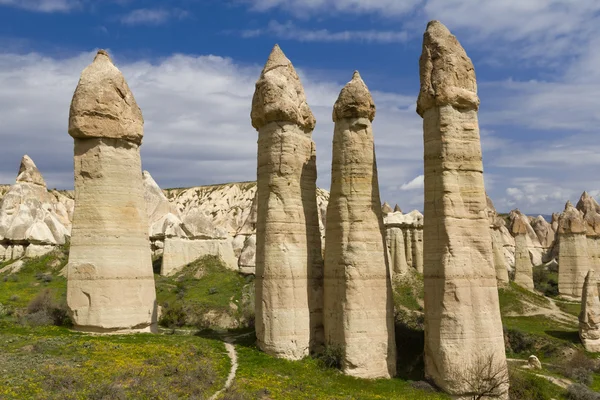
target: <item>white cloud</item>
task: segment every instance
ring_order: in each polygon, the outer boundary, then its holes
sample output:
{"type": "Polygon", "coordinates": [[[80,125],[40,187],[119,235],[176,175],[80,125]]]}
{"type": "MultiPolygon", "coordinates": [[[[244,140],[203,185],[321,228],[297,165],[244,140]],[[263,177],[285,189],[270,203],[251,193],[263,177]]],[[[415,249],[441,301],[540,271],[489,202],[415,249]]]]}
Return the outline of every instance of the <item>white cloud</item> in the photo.
{"type": "MultiPolygon", "coordinates": [[[[148,169],[162,187],[177,187],[255,179],[257,134],[250,124],[250,106],[255,83],[262,66],[239,64],[230,59],[211,55],[201,56],[173,55],[157,62],[121,60],[119,53],[111,55],[125,76],[144,115],[145,131],[142,153],[143,168],[148,169]]],[[[67,132],[69,104],[81,71],[93,59],[94,53],[83,53],[64,60],[33,54],[0,54],[0,142],[0,178],[7,183],[14,181],[21,156],[28,153],[38,165],[50,187],[69,188],[73,186],[72,139],[67,132]]],[[[382,198],[401,205],[407,204],[414,195],[398,191],[398,183],[408,180],[421,172],[422,137],[420,120],[412,107],[398,108],[411,98],[400,94],[374,91],[373,95],[378,108],[374,130],[382,198]]],[[[310,72],[298,67],[311,107],[317,119],[317,126],[313,136],[316,142],[319,173],[318,185],[327,189],[330,183],[332,129],[331,111],[343,82],[313,78],[310,72]]],[[[370,75],[362,74],[367,83],[370,75]]]]}
{"type": "Polygon", "coordinates": [[[402,184],[400,187],[401,190],[408,190],[423,189],[424,187],[424,175],[419,175],[413,179],[409,182],[402,184]]]}
{"type": "Polygon", "coordinates": [[[78,0],[0,0],[0,6],[8,6],[25,9],[36,12],[52,13],[53,12],[66,12],[80,7],[82,3],[78,0]]]}
{"type": "Polygon", "coordinates": [[[160,8],[152,9],[145,8],[141,9],[135,9],[120,17],[121,22],[126,25],[158,25],[163,24],[172,19],[176,19],[180,20],[189,17],[189,12],[179,9],[168,9],[160,8]]]}
{"type": "Polygon", "coordinates": [[[401,1],[395,0],[241,0],[251,4],[253,10],[263,12],[275,9],[279,9],[287,11],[297,16],[306,16],[314,14],[328,13],[332,14],[341,13],[355,14],[370,13],[375,13],[385,15],[401,15],[411,10],[422,1],[420,0],[405,0],[401,1]]]}
{"type": "Polygon", "coordinates": [[[270,21],[266,29],[245,30],[241,32],[242,36],[248,38],[266,35],[272,35],[280,39],[291,40],[295,40],[303,42],[346,42],[351,41],[355,42],[378,43],[391,43],[404,42],[408,40],[408,36],[407,32],[395,31],[361,30],[349,30],[334,32],[324,29],[307,29],[299,28],[293,22],[280,23],[276,21],[270,21]]]}

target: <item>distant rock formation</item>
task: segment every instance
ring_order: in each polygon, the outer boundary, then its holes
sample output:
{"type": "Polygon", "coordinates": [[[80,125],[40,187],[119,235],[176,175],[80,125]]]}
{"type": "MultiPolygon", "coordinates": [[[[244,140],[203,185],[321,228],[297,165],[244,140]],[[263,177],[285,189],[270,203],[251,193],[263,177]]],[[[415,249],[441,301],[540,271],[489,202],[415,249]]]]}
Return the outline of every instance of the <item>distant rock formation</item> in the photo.
{"type": "Polygon", "coordinates": [[[579,317],[579,336],[586,350],[590,352],[600,352],[600,302],[598,290],[598,282],[593,270],[589,270],[586,276],[582,292],[581,305],[581,311],[579,317]]]}
{"type": "Polygon", "coordinates": [[[402,214],[402,212],[394,212],[384,216],[384,225],[386,229],[386,241],[392,275],[401,275],[408,271],[408,268],[412,268],[418,272],[423,274],[423,216],[418,210],[414,210],[407,214],[402,214]]]}
{"type": "Polygon", "coordinates": [[[521,228],[525,230],[525,246],[529,253],[532,265],[541,265],[546,259],[546,253],[549,249],[544,248],[540,242],[537,235],[530,222],[530,218],[526,216],[517,209],[515,209],[510,212],[508,217],[509,221],[509,230],[514,234],[513,225],[517,219],[524,226],[521,228]]]}
{"type": "Polygon", "coordinates": [[[528,290],[534,291],[533,274],[533,267],[527,245],[528,221],[527,217],[517,210],[513,210],[511,213],[512,217],[512,224],[511,229],[512,233],[515,238],[515,283],[528,290]]]}
{"type": "MultiPolygon", "coordinates": [[[[352,79],[342,90],[334,106],[333,113],[334,129],[330,199],[327,211],[324,275],[324,299],[323,316],[326,346],[344,349],[341,364],[342,370],[349,375],[362,378],[390,378],[396,375],[396,353],[394,329],[394,315],[390,275],[384,246],[382,212],[379,207],[380,199],[373,134],[371,124],[375,114],[375,107],[369,90],[356,71],[352,79]]],[[[394,211],[388,206],[390,212],[394,211]]]]}
{"type": "MultiPolygon", "coordinates": [[[[425,374],[438,386],[455,397],[467,396],[472,389],[465,384],[464,373],[489,359],[494,372],[499,377],[508,377],[495,271],[486,208],[486,198],[483,179],[483,170],[477,113],[479,102],[473,64],[455,37],[439,21],[430,21],[423,38],[423,49],[419,64],[421,88],[417,102],[417,113],[423,118],[424,140],[424,193],[424,244],[425,374]]],[[[498,386],[498,398],[508,399],[508,383],[498,386]]]]}
{"type": "Polygon", "coordinates": [[[386,215],[394,212],[394,211],[390,205],[386,202],[385,201],[382,205],[381,210],[383,215],[386,215]]]}
{"type": "Polygon", "coordinates": [[[67,278],[67,301],[76,329],[95,332],[156,331],[156,297],[148,231],[148,220],[141,169],[140,150],[143,134],[143,121],[142,114],[124,78],[105,51],[100,50],[92,63],[83,70],[72,100],[69,118],[69,133],[75,141],[75,206],[67,278]]]}
{"type": "Polygon", "coordinates": [[[144,196],[146,204],[149,226],[149,235],[154,256],[155,255],[162,255],[164,247],[164,242],[165,238],[174,237],[189,237],[190,233],[184,225],[180,218],[178,210],[173,204],[169,202],[164,193],[152,177],[148,171],[143,171],[144,196]]]}
{"type": "Polygon", "coordinates": [[[48,192],[44,179],[33,161],[28,155],[23,156],[15,184],[10,186],[0,201],[0,261],[17,259],[23,257],[35,257],[43,255],[53,250],[56,246],[64,244],[70,235],[71,225],[69,215],[72,210],[72,200],[67,198],[56,191],[48,192]]]}
{"type": "Polygon", "coordinates": [[[506,287],[509,283],[509,270],[512,270],[515,264],[515,240],[506,227],[504,219],[499,216],[492,201],[486,194],[486,210],[490,227],[490,232],[492,244],[493,260],[498,287],[506,287]]]}
{"type": "Polygon", "coordinates": [[[563,211],[560,215],[558,222],[558,238],[559,258],[558,262],[559,266],[558,285],[559,293],[562,295],[579,298],[581,297],[585,276],[591,268],[591,264],[587,249],[586,226],[584,219],[583,213],[575,208],[568,200],[563,211]]]}
{"type": "Polygon", "coordinates": [[[302,85],[294,68],[277,44],[273,49],[257,82],[252,104],[251,117],[253,127],[259,132],[257,177],[258,197],[256,244],[256,333],[258,346],[267,353],[275,356],[294,360],[303,358],[323,343],[322,312],[322,257],[316,194],[316,150],[310,135],[315,125],[315,119],[307,103],[302,85]]]}

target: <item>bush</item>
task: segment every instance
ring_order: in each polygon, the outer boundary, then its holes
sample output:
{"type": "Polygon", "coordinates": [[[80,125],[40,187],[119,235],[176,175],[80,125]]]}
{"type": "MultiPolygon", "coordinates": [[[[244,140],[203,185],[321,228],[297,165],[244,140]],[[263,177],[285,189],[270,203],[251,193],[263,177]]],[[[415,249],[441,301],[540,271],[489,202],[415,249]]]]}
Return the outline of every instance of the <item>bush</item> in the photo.
{"type": "Polygon", "coordinates": [[[510,381],[509,396],[510,400],[545,400],[557,397],[555,393],[556,388],[555,385],[542,378],[520,371],[517,368],[509,368],[509,377],[510,381]]]}
{"type": "Polygon", "coordinates": [[[341,369],[342,365],[345,355],[345,349],[343,346],[335,345],[329,345],[325,347],[323,352],[316,357],[325,367],[330,368],[341,369]]]}
{"type": "Polygon", "coordinates": [[[536,266],[533,270],[533,274],[534,288],[542,293],[546,296],[555,297],[559,295],[558,289],[557,274],[549,271],[542,265],[536,266]]]}
{"type": "Polygon", "coordinates": [[[72,326],[72,322],[68,312],[68,308],[64,302],[59,303],[55,301],[53,293],[48,289],[45,290],[39,293],[29,304],[27,308],[27,313],[23,318],[26,323],[36,326],[41,325],[72,326]]]}
{"type": "Polygon", "coordinates": [[[175,328],[184,326],[186,323],[186,313],[183,308],[180,304],[176,304],[172,306],[165,304],[163,307],[163,311],[161,316],[159,320],[159,325],[169,328],[175,328]]]}
{"type": "Polygon", "coordinates": [[[600,400],[600,393],[594,392],[585,386],[580,384],[573,384],[568,387],[567,392],[567,398],[570,400],[600,400]]]}
{"type": "Polygon", "coordinates": [[[504,329],[504,335],[506,339],[508,349],[514,353],[535,353],[536,339],[532,335],[525,333],[521,331],[510,329],[504,329]]]}
{"type": "Polygon", "coordinates": [[[593,360],[589,359],[584,352],[578,351],[573,355],[571,359],[563,363],[560,367],[562,373],[569,378],[580,384],[587,385],[591,385],[594,379],[593,374],[598,368],[593,360]]]}

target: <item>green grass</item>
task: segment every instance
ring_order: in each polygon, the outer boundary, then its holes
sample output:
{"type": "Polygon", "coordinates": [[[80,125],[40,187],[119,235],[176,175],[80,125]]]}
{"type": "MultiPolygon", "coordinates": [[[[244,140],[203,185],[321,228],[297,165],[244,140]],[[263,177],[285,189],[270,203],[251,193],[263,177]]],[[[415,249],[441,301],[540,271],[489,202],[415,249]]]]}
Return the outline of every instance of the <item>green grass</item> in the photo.
{"type": "Polygon", "coordinates": [[[409,381],[398,379],[392,379],[366,380],[349,377],[333,369],[324,368],[318,360],[310,358],[294,362],[273,358],[259,351],[252,346],[238,346],[238,355],[240,364],[236,381],[237,392],[250,399],[268,398],[282,400],[320,399],[327,400],[342,399],[346,400],[395,399],[447,399],[450,398],[440,393],[426,392],[412,388],[409,381]]]}
{"type": "Polygon", "coordinates": [[[525,312],[527,305],[533,305],[544,308],[550,307],[550,300],[541,295],[536,294],[529,291],[510,281],[510,285],[506,288],[498,288],[500,308],[502,316],[510,314],[521,314],[525,312]]]}
{"type": "Polygon", "coordinates": [[[50,289],[54,292],[57,299],[62,298],[66,298],[66,279],[57,273],[66,265],[66,257],[59,258],[60,250],[56,251],[41,257],[32,259],[26,262],[22,269],[17,273],[12,275],[4,274],[0,275],[0,304],[19,308],[26,307],[29,302],[44,288],[50,289]],[[47,274],[51,275],[51,281],[47,282],[44,279],[43,274],[47,274]],[[49,268],[50,263],[54,263],[54,268],[49,268]]]}
{"type": "Polygon", "coordinates": [[[581,310],[581,304],[579,303],[565,302],[566,301],[555,300],[556,305],[563,311],[574,316],[578,317],[581,310]]]}
{"type": "Polygon", "coordinates": [[[146,398],[167,399],[171,395],[181,398],[188,398],[193,395],[207,397],[223,385],[231,363],[224,353],[222,342],[198,337],[170,336],[146,334],[97,336],[74,333],[64,328],[52,327],[30,327],[20,326],[8,318],[1,318],[0,326],[0,399],[43,398],[48,399],[127,398],[146,398]]]}
{"type": "Polygon", "coordinates": [[[423,307],[421,306],[424,296],[424,288],[422,275],[415,272],[394,280],[393,283],[393,296],[396,309],[403,307],[409,310],[416,311],[423,311],[423,307]]]}

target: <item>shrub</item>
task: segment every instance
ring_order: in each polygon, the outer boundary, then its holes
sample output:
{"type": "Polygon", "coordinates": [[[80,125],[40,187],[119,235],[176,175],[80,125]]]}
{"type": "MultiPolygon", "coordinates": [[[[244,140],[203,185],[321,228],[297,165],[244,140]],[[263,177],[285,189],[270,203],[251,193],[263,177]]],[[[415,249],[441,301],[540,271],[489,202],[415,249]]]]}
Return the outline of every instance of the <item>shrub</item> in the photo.
{"type": "Polygon", "coordinates": [[[180,304],[176,304],[172,306],[165,304],[163,308],[162,314],[159,320],[159,325],[169,328],[181,327],[185,325],[187,320],[185,312],[183,308],[180,304]]]}
{"type": "Polygon", "coordinates": [[[595,362],[587,357],[583,351],[577,351],[569,360],[560,365],[563,374],[578,383],[590,386],[593,382],[593,374],[597,368],[595,362]]]}
{"type": "Polygon", "coordinates": [[[567,398],[570,400],[600,400],[600,393],[594,392],[585,386],[580,384],[573,384],[568,387],[567,392],[567,398]]]}
{"type": "Polygon", "coordinates": [[[64,302],[56,302],[52,293],[49,289],[46,289],[39,293],[28,305],[26,314],[23,318],[25,322],[31,325],[45,325],[68,326],[72,325],[71,319],[68,313],[68,308],[64,302]]]}
{"type": "Polygon", "coordinates": [[[559,295],[558,289],[557,274],[550,271],[542,265],[534,267],[533,272],[533,277],[534,285],[535,289],[541,292],[546,296],[555,297],[559,295]]]}
{"type": "Polygon", "coordinates": [[[345,349],[343,346],[335,345],[327,345],[322,353],[317,356],[317,358],[325,367],[330,368],[341,369],[342,367],[343,360],[345,356],[345,349]]]}
{"type": "Polygon", "coordinates": [[[544,379],[518,370],[518,369],[514,367],[509,369],[509,377],[510,381],[509,396],[510,400],[545,400],[557,397],[555,393],[556,389],[554,385],[544,379]]]}
{"type": "Polygon", "coordinates": [[[521,331],[510,329],[505,329],[504,332],[505,337],[507,340],[509,349],[514,353],[535,353],[536,339],[532,335],[525,333],[521,331]]]}

